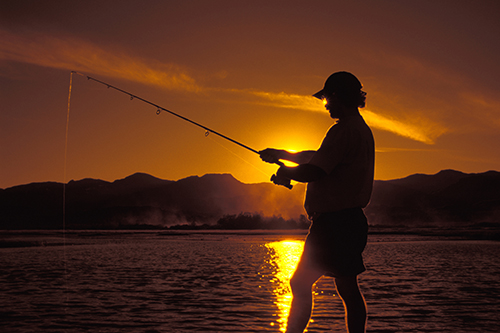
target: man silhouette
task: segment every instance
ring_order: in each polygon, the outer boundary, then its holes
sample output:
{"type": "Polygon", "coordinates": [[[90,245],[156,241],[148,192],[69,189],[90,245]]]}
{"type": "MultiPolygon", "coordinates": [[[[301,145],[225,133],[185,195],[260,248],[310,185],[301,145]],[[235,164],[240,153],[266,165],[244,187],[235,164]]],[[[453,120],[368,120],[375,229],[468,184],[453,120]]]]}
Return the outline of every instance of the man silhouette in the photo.
{"type": "Polygon", "coordinates": [[[290,281],[293,297],[287,325],[287,333],[303,332],[308,325],[313,307],[312,287],[321,276],[333,276],[337,291],[345,307],[347,329],[349,333],[365,332],[366,318],[366,303],[358,287],[357,276],[365,270],[362,253],[366,245],[368,225],[363,209],[368,203],[372,192],[374,169],[374,142],[371,130],[366,124],[357,109],[365,106],[366,93],[361,90],[362,86],[358,79],[352,74],[347,72],[336,72],[327,79],[323,89],[312,96],[326,101],[325,106],[333,119],[338,119],[337,123],[330,128],[317,151],[304,151],[296,153],[290,153],[284,150],[267,148],[259,153],[263,161],[274,163],[281,159],[299,163],[297,167],[281,166],[272,179],[275,184],[286,185],[292,180],[308,183],[305,202],[305,209],[312,222],[299,263],[290,281]]]}

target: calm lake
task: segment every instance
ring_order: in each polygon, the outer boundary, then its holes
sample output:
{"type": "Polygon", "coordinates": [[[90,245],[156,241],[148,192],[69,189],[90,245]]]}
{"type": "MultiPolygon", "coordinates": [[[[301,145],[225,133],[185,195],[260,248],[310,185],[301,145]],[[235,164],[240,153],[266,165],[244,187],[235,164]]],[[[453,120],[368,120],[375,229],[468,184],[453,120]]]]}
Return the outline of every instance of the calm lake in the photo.
{"type": "MultiPolygon", "coordinates": [[[[284,330],[291,297],[288,281],[302,250],[304,235],[270,235],[218,233],[191,233],[172,235],[151,232],[67,232],[63,239],[59,233],[8,234],[8,241],[19,246],[0,249],[0,332],[280,332],[284,330]],[[47,246],[19,247],[24,244],[39,244],[47,246]]],[[[500,242],[389,238],[371,237],[365,252],[367,271],[359,276],[360,284],[368,305],[368,332],[447,332],[460,333],[500,331],[500,242]]],[[[345,332],[343,306],[330,279],[323,278],[316,284],[313,320],[308,332],[345,332]]]]}

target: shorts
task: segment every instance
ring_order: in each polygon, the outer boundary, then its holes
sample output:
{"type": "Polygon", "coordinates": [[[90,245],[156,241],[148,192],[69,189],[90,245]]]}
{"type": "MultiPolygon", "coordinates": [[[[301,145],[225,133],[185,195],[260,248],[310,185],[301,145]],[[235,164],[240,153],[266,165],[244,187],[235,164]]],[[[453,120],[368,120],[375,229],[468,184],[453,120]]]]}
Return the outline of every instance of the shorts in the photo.
{"type": "Polygon", "coordinates": [[[349,276],[356,276],[366,270],[363,260],[362,255],[367,242],[368,224],[362,208],[354,208],[335,212],[323,213],[314,218],[305,242],[304,249],[301,259],[304,263],[324,272],[324,275],[336,277],[349,276]]]}

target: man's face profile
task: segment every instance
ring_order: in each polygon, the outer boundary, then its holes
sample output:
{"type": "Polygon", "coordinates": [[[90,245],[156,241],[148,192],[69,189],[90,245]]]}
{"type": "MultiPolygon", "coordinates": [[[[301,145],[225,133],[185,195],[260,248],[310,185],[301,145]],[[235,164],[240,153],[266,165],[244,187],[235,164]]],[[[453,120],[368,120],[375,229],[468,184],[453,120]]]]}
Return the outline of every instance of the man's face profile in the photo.
{"type": "Polygon", "coordinates": [[[334,94],[323,95],[323,103],[327,111],[328,110],[329,111],[331,118],[339,118],[341,114],[341,105],[340,101],[336,95],[334,94]]]}

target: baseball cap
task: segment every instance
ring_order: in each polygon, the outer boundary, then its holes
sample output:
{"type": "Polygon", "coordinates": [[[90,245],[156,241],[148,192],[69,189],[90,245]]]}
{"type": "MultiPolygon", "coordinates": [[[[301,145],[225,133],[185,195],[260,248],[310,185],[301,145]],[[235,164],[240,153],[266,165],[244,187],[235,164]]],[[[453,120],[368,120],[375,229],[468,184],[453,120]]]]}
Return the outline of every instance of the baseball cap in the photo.
{"type": "Polygon", "coordinates": [[[331,74],[326,81],[323,89],[312,95],[313,96],[319,99],[323,99],[325,95],[334,93],[345,94],[352,94],[360,91],[362,84],[353,74],[343,71],[342,71],[331,74]]]}

